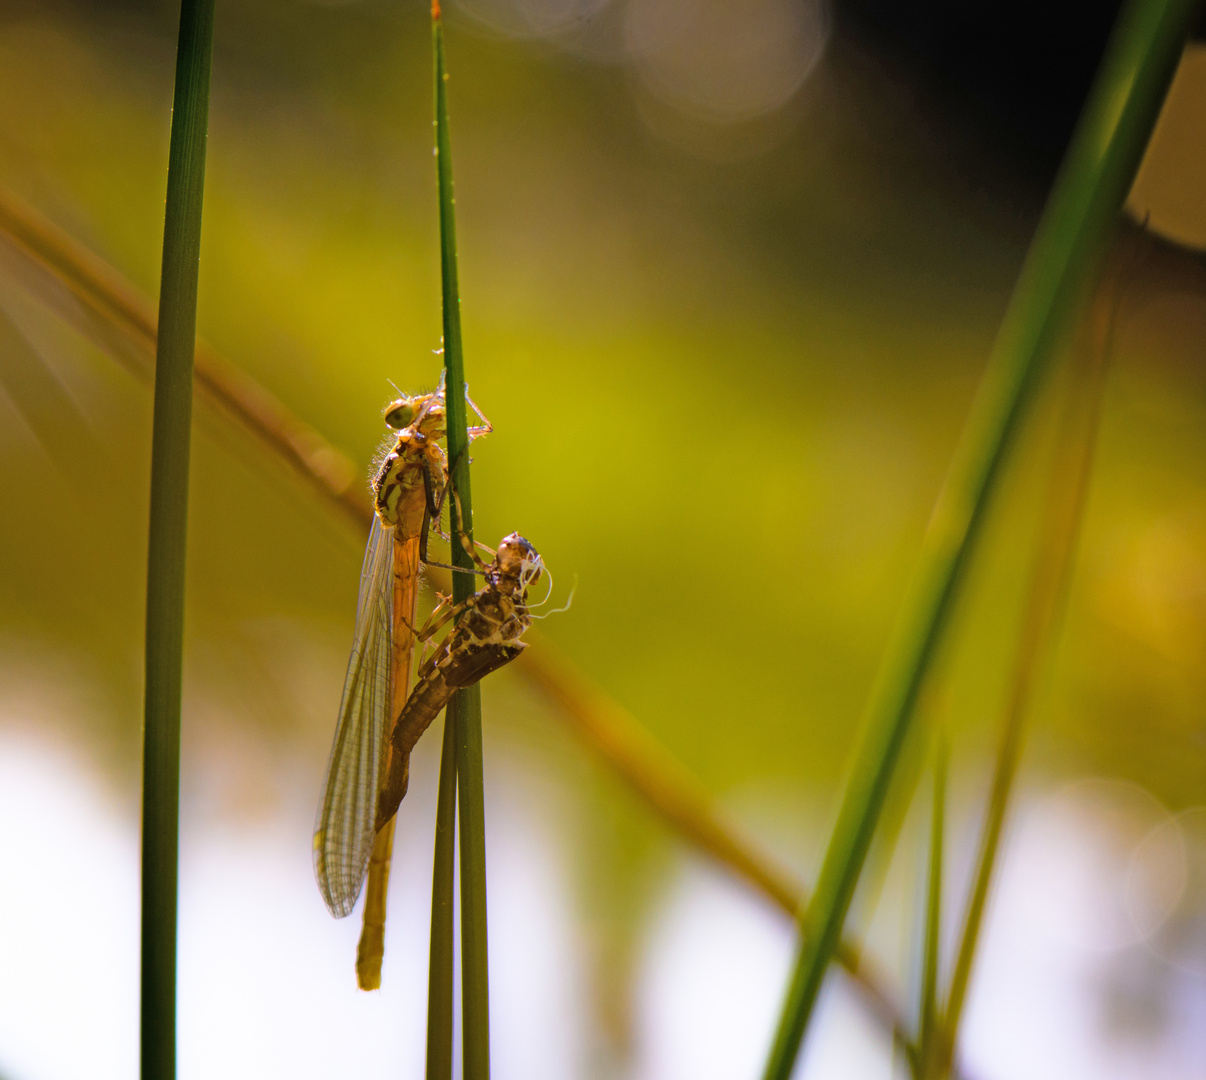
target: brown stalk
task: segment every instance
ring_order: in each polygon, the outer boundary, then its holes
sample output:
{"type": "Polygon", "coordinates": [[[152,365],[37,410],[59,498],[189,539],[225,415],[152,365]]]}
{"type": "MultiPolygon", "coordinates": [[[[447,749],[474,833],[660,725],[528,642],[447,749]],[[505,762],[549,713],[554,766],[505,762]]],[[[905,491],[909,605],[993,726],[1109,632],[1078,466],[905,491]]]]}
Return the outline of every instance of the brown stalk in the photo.
{"type": "MultiPolygon", "coordinates": [[[[120,361],[132,373],[149,384],[153,378],[156,343],[156,314],[152,301],[109,264],[8,191],[0,188],[0,238],[5,242],[7,261],[17,267],[20,280],[76,328],[120,361]]],[[[349,458],[296,416],[272,394],[198,338],[195,355],[195,386],[202,396],[267,447],[344,514],[360,525],[369,522],[372,511],[367,496],[356,481],[362,474],[349,458]]]]}

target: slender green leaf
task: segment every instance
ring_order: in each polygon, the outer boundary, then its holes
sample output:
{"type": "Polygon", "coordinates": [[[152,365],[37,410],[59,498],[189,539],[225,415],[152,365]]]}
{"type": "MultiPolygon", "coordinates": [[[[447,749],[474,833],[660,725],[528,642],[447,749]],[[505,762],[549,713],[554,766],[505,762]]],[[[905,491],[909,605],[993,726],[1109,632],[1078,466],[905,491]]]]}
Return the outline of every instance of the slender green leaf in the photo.
{"type": "MultiPolygon", "coordinates": [[[[435,70],[436,143],[443,308],[443,346],[446,377],[447,428],[448,451],[452,480],[459,497],[459,509],[464,515],[463,530],[472,537],[472,498],[468,450],[467,411],[461,329],[454,199],[449,124],[446,93],[448,78],[446,69],[443,30],[439,9],[436,5],[433,9],[433,38],[435,70]]],[[[474,594],[474,579],[471,573],[453,574],[453,598],[459,603],[474,594]]],[[[468,571],[474,570],[473,562],[461,544],[454,542],[452,546],[452,562],[468,571]]],[[[450,511],[454,538],[458,521],[458,502],[454,499],[450,511]]]]}
{"type": "Polygon", "coordinates": [[[803,929],[803,939],[764,1074],[766,1080],[788,1080],[840,935],[919,692],[951,612],[988,501],[1042,369],[1070,325],[1094,277],[1104,245],[1138,165],[1184,43],[1195,0],[1136,0],[1123,11],[1033,242],[995,344],[981,391],[930,523],[919,570],[871,696],[862,739],[803,929]]]}
{"type": "Polygon", "coordinates": [[[456,726],[453,712],[446,710],[439,782],[434,853],[430,943],[426,1080],[451,1080],[453,1059],[455,830],[457,777],[456,773],[457,759],[456,726]]]}
{"type": "Polygon", "coordinates": [[[941,899],[942,888],[946,782],[948,750],[941,727],[936,736],[933,792],[932,796],[929,865],[926,896],[918,1046],[915,1069],[918,1080],[930,1080],[935,1057],[935,1037],[937,1021],[937,991],[940,961],[941,899]]]}
{"type": "Polygon", "coordinates": [[[462,985],[463,1055],[463,1073],[466,1080],[485,1080],[489,1075],[489,1031],[487,963],[486,868],[484,825],[484,792],[482,766],[482,729],[480,717],[480,684],[475,684],[456,694],[449,707],[454,712],[457,731],[457,758],[460,832],[462,985]]]}
{"type": "Polygon", "coordinates": [[[159,314],[153,425],[147,596],[142,863],[141,979],[141,1074],[144,1080],[172,1080],[176,1066],[176,973],[180,720],[181,707],[185,560],[195,326],[213,28],[214,0],[182,0],[171,130],[159,314]]]}
{"type": "MultiPolygon", "coordinates": [[[[484,800],[480,687],[474,685],[453,695],[446,710],[456,729],[458,792],[460,819],[463,1067],[465,1080],[485,1080],[489,1075],[489,1034],[484,800]]],[[[458,494],[463,523],[458,521],[457,506],[452,506],[452,534],[455,538],[459,524],[472,538],[472,508],[468,451],[467,410],[460,320],[454,198],[447,99],[447,80],[443,31],[438,4],[432,10],[435,69],[436,139],[443,297],[443,319],[449,463],[452,481],[458,494]]],[[[453,598],[457,603],[474,595],[473,573],[460,573],[453,576],[453,598]]],[[[460,543],[453,542],[453,564],[472,572],[473,562],[460,543]]]]}

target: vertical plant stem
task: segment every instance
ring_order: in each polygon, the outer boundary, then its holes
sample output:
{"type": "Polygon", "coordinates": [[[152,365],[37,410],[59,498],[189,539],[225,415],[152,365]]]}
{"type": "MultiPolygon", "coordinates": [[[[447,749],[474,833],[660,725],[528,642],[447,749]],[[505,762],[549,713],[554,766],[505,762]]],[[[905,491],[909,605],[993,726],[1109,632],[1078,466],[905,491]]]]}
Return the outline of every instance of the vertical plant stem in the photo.
{"type": "MultiPolygon", "coordinates": [[[[446,90],[447,80],[442,22],[438,2],[432,8],[435,69],[436,141],[443,309],[443,345],[446,376],[447,439],[452,480],[459,498],[459,511],[464,513],[464,523],[458,522],[458,500],[453,500],[450,509],[454,538],[457,524],[472,538],[472,502],[468,450],[467,411],[460,316],[454,197],[446,90]]],[[[460,543],[452,543],[452,563],[470,573],[453,574],[453,600],[458,603],[474,594],[473,561],[460,543]]]]}
{"type": "Polygon", "coordinates": [[[146,626],[142,869],[140,1059],[142,1080],[173,1080],[176,1066],[176,978],[180,721],[181,709],[185,562],[194,344],[213,26],[214,0],[183,0],[181,14],[171,128],[159,313],[152,448],[146,626]]]}
{"type": "Polygon", "coordinates": [[[487,947],[486,888],[486,861],[484,827],[484,793],[482,763],[482,729],[480,717],[480,683],[459,691],[449,706],[455,712],[457,731],[457,758],[460,831],[462,986],[463,1052],[463,1069],[465,1080],[487,1080],[490,1071],[487,947]]]}
{"type": "MultiPolygon", "coordinates": [[[[446,710],[455,727],[460,828],[463,1068],[465,1080],[487,1080],[489,1073],[489,1035],[486,876],[480,687],[476,685],[454,693],[446,710]]],[[[452,479],[465,520],[459,521],[456,499],[451,509],[451,532],[455,538],[459,526],[472,538],[472,508],[468,452],[467,411],[460,318],[454,198],[446,85],[448,80],[439,0],[432,7],[435,80],[435,117],[441,253],[448,452],[452,479]]],[[[469,598],[474,592],[473,564],[469,555],[455,539],[452,547],[453,563],[469,572],[453,575],[453,595],[455,603],[469,598]]]]}
{"type": "Polygon", "coordinates": [[[1123,11],[1027,257],[1000,330],[978,399],[927,531],[920,566],[870,700],[861,742],[803,929],[803,938],[764,1074],[765,1080],[788,1080],[830,961],[837,945],[921,687],[949,617],[984,512],[1041,370],[1070,324],[1094,276],[1106,240],[1136,170],[1178,60],[1195,6],[1194,0],[1134,0],[1123,11]]]}
{"type": "Polygon", "coordinates": [[[956,1041],[981,926],[1023,740],[1025,725],[1042,659],[1049,651],[1067,588],[1088,488],[1106,372],[1116,290],[1101,290],[1092,316],[1077,350],[1047,494],[1044,527],[1039,538],[1028,601],[1003,718],[999,744],[973,877],[939,1032],[941,1039],[941,1069],[948,1069],[956,1041]]]}
{"type": "Polygon", "coordinates": [[[456,794],[457,790],[457,752],[456,723],[451,711],[446,710],[439,781],[434,855],[431,920],[426,1075],[427,1080],[451,1080],[453,1057],[454,916],[456,794]]]}
{"type": "Polygon", "coordinates": [[[939,728],[936,737],[930,837],[929,868],[927,885],[918,1047],[915,1074],[918,1080],[928,1080],[932,1076],[937,1018],[937,992],[940,956],[939,951],[940,940],[946,781],[948,750],[943,730],[939,728]]]}

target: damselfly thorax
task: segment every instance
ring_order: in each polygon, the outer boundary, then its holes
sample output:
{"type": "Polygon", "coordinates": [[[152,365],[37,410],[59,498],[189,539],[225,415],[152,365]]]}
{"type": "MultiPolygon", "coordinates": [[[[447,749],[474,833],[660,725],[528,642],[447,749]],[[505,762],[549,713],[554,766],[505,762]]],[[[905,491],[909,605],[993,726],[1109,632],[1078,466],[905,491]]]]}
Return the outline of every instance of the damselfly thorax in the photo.
{"type": "Polygon", "coordinates": [[[375,512],[383,524],[394,527],[396,539],[402,540],[419,537],[423,527],[425,511],[429,513],[435,509],[435,493],[442,487],[446,473],[446,458],[438,440],[445,436],[446,416],[442,393],[416,398],[405,398],[391,404],[385,415],[386,423],[398,431],[397,437],[372,479],[375,512]],[[402,428],[395,427],[404,420],[408,421],[402,428]]]}

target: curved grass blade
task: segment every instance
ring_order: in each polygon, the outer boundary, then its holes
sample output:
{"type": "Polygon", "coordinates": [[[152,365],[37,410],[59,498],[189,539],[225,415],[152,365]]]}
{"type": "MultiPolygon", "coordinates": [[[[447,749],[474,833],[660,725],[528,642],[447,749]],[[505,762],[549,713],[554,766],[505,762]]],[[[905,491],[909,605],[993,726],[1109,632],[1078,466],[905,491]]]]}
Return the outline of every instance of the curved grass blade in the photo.
{"type": "Polygon", "coordinates": [[[765,1080],[788,1080],[826,973],[833,957],[919,693],[951,611],[988,502],[1039,375],[1086,295],[1104,248],[1149,137],[1181,51],[1195,7],[1193,0],[1136,0],[1123,11],[1036,234],[993,349],[983,385],[928,530],[917,575],[869,703],[863,736],[823,865],[764,1074],[765,1080]]]}
{"type": "MultiPolygon", "coordinates": [[[[447,707],[447,718],[453,723],[457,749],[457,785],[460,826],[463,1073],[465,1080],[486,1080],[489,1075],[489,1032],[484,791],[481,733],[480,686],[474,685],[454,694],[447,707]]],[[[443,24],[438,0],[432,3],[436,148],[441,254],[442,302],[447,411],[447,437],[450,478],[458,494],[460,507],[450,506],[450,535],[463,531],[472,539],[472,505],[468,451],[469,439],[461,331],[455,217],[443,24]]],[[[461,545],[453,544],[452,562],[468,572],[453,575],[453,601],[460,604],[474,594],[473,563],[461,545]]],[[[448,821],[436,825],[448,829],[448,821]]]]}
{"type": "Polygon", "coordinates": [[[196,310],[213,31],[214,0],[182,0],[170,140],[154,398],[147,581],[146,664],[142,828],[141,1009],[140,1063],[143,1080],[172,1080],[176,1069],[176,970],[180,741],[186,536],[196,310]]]}

